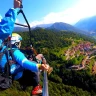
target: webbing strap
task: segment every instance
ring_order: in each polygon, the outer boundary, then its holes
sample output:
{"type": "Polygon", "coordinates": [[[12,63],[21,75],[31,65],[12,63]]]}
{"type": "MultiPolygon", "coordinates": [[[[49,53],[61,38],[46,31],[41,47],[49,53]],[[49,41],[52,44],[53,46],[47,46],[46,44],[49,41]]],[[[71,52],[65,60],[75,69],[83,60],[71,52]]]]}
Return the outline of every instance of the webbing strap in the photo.
{"type": "Polygon", "coordinates": [[[10,67],[8,55],[8,50],[5,50],[6,60],[7,58],[6,69],[5,71],[6,77],[9,77],[10,73],[10,67]]]}
{"type": "MultiPolygon", "coordinates": [[[[10,54],[12,54],[10,50],[4,49],[4,51],[2,52],[0,52],[0,61],[5,53],[5,55],[7,60],[7,64],[6,62],[3,75],[5,75],[5,77],[9,77],[10,75],[10,64],[8,56],[10,55],[12,57],[12,55],[10,54]]],[[[13,60],[14,59],[12,59],[12,60],[13,60]]]]}

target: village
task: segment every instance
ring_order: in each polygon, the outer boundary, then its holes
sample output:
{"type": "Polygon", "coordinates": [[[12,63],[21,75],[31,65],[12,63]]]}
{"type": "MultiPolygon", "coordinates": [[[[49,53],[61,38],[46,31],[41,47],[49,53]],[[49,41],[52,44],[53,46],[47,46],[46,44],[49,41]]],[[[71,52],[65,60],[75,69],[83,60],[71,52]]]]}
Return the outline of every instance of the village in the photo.
{"type": "MultiPolygon", "coordinates": [[[[95,44],[93,44],[89,42],[83,42],[79,44],[71,48],[70,48],[65,52],[66,60],[69,60],[75,57],[75,58],[81,55],[84,55],[84,57],[81,62],[81,63],[77,65],[73,65],[69,67],[69,69],[76,70],[81,70],[87,67],[90,63],[92,58],[95,58],[96,54],[95,56],[96,48],[94,45],[95,44]]],[[[94,60],[94,63],[92,65],[92,74],[96,74],[96,63],[94,60]]]]}

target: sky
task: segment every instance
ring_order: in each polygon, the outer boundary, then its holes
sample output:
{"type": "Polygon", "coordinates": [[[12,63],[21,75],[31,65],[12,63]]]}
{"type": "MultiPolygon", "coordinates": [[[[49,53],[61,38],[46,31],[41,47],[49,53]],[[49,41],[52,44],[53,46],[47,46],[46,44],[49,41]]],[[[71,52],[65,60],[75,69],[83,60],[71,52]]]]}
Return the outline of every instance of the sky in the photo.
{"type": "MultiPolygon", "coordinates": [[[[79,21],[81,19],[92,16],[96,15],[96,0],[22,0],[23,8],[24,13],[31,27],[41,24],[47,24],[57,22],[64,22],[72,25],[79,21]]],[[[0,5],[0,18],[3,18],[5,14],[8,10],[8,9],[13,7],[13,0],[1,0],[0,5]]],[[[20,13],[17,18],[16,22],[23,24],[27,24],[26,23],[22,15],[20,13]]]]}

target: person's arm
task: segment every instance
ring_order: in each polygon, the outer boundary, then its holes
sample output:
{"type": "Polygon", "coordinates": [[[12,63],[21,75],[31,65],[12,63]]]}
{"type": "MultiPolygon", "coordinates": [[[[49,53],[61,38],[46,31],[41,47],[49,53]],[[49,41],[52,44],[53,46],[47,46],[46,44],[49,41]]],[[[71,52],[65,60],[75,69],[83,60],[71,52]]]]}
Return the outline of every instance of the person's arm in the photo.
{"type": "Polygon", "coordinates": [[[0,25],[0,39],[4,40],[6,38],[11,34],[12,34],[12,32],[14,28],[14,24],[16,20],[17,16],[18,9],[9,9],[9,10],[5,15],[5,17],[1,20],[0,25]]]}
{"type": "Polygon", "coordinates": [[[37,62],[28,60],[23,53],[18,50],[15,50],[13,54],[15,61],[19,63],[17,64],[19,64],[26,69],[36,72],[40,69],[44,70],[48,70],[48,66],[44,64],[38,64],[37,62]]]}
{"type": "Polygon", "coordinates": [[[8,11],[5,15],[5,17],[1,20],[0,25],[0,39],[4,40],[6,38],[11,34],[14,28],[14,24],[16,20],[18,11],[19,11],[20,6],[20,2],[18,0],[14,0],[14,8],[9,9],[8,11]]]}

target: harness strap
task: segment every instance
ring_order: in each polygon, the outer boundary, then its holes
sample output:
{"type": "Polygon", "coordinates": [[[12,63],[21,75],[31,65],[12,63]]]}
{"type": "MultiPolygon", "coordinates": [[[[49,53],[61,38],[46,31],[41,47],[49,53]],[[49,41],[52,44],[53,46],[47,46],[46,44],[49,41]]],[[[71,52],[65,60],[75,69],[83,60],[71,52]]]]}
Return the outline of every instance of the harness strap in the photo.
{"type": "Polygon", "coordinates": [[[5,71],[6,77],[9,77],[10,73],[10,67],[8,55],[8,50],[5,49],[5,53],[7,61],[5,68],[6,70],[5,71]]]}
{"type": "MultiPolygon", "coordinates": [[[[4,72],[3,74],[1,70],[0,73],[2,73],[2,75],[6,76],[4,77],[9,77],[10,75],[10,65],[12,65],[12,63],[9,59],[9,55],[10,56],[12,57],[12,61],[13,59],[14,61],[12,52],[14,52],[14,50],[8,50],[6,47],[3,52],[0,52],[0,61],[5,53],[5,55],[7,60],[7,63],[5,65],[4,72]]],[[[2,68],[1,67],[1,69],[2,69],[2,68]]]]}

